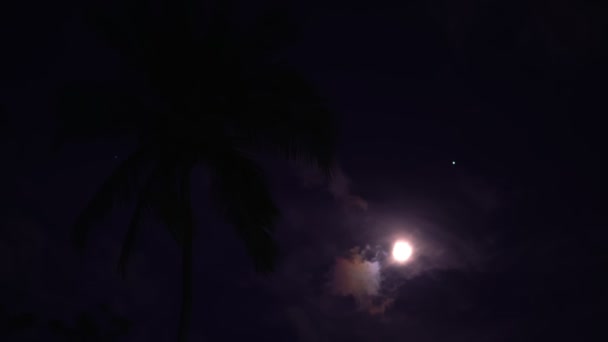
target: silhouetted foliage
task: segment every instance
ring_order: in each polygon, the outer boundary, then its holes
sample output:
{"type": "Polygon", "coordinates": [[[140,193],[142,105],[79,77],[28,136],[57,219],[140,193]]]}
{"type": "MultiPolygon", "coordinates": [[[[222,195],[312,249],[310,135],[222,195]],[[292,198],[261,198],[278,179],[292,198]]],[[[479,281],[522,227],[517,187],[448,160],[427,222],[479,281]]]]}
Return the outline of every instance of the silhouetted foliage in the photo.
{"type": "Polygon", "coordinates": [[[128,68],[133,85],[122,81],[115,84],[78,84],[66,90],[61,100],[61,139],[109,137],[122,133],[138,138],[138,149],[113,172],[78,218],[74,228],[75,242],[80,248],[84,247],[91,226],[107,215],[117,202],[135,202],[136,208],[121,252],[119,269],[124,272],[138,232],[141,218],[149,211],[161,220],[182,249],[183,275],[183,299],[178,340],[185,341],[191,308],[193,219],[190,190],[191,171],[197,164],[205,165],[211,172],[214,203],[241,236],[258,272],[273,271],[278,251],[272,234],[278,213],[261,171],[248,153],[260,149],[276,151],[289,158],[301,158],[320,167],[329,174],[333,156],[333,123],[323,101],[311,85],[281,59],[281,49],[291,39],[288,12],[283,10],[271,10],[252,26],[239,32],[230,22],[232,1],[218,1],[203,33],[193,29],[195,21],[186,1],[152,1],[132,0],[125,5],[126,11],[104,11],[97,7],[91,7],[88,14],[93,26],[105,42],[119,51],[128,68]]]}
{"type": "Polygon", "coordinates": [[[4,307],[0,306],[0,337],[6,338],[10,338],[20,333],[22,333],[32,329],[36,321],[36,316],[31,313],[25,313],[10,314],[6,312],[4,307]]]}
{"type": "Polygon", "coordinates": [[[131,325],[130,321],[113,313],[108,309],[104,307],[101,311],[105,316],[105,320],[96,319],[91,313],[83,312],[78,315],[73,324],[63,322],[59,320],[51,320],[48,325],[53,333],[62,337],[67,341],[74,342],[99,342],[114,341],[119,337],[126,335],[129,332],[131,325]]]}

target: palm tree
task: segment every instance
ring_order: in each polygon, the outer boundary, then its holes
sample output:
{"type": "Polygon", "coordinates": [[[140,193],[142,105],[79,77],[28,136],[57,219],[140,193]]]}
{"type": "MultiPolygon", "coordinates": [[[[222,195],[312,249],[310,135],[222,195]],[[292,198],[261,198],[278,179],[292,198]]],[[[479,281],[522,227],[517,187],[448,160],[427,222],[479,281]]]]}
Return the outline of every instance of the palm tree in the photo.
{"type": "Polygon", "coordinates": [[[278,251],[272,233],[278,213],[263,176],[250,153],[258,149],[277,151],[290,158],[302,158],[320,167],[329,175],[333,157],[333,124],[325,105],[312,86],[281,59],[281,49],[290,39],[283,11],[270,11],[245,31],[234,30],[229,21],[231,10],[229,1],[220,1],[203,33],[196,29],[186,1],[160,1],[163,9],[155,13],[147,0],[131,0],[132,9],[115,17],[101,15],[98,7],[88,12],[102,38],[121,53],[133,80],[139,80],[138,86],[81,84],[66,91],[61,102],[62,137],[99,137],[127,133],[137,138],[137,148],[107,179],[76,221],[74,228],[75,242],[80,248],[84,247],[90,228],[110,212],[116,202],[133,201],[135,208],[124,242],[118,268],[124,273],[143,216],[150,212],[162,221],[182,250],[182,305],[178,336],[178,341],[186,341],[191,312],[194,221],[191,204],[190,183],[193,167],[204,164],[211,173],[214,202],[241,237],[257,271],[268,272],[273,270],[278,251]]]}

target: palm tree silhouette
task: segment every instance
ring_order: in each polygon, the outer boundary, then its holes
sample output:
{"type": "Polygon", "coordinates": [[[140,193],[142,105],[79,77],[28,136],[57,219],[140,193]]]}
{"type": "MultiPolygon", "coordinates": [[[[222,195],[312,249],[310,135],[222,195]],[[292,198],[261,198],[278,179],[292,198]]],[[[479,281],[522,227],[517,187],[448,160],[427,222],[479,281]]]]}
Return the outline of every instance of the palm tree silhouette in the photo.
{"type": "Polygon", "coordinates": [[[135,209],[124,241],[118,268],[124,273],[139,230],[141,218],[149,212],[161,220],[182,249],[182,304],[178,336],[178,341],[186,341],[191,312],[194,221],[191,204],[190,183],[193,167],[203,164],[211,171],[214,203],[236,229],[247,249],[258,272],[273,271],[278,251],[272,233],[278,212],[264,179],[250,152],[260,149],[279,152],[289,158],[300,158],[320,167],[329,177],[333,158],[333,123],[325,104],[312,86],[307,82],[280,57],[282,49],[292,38],[284,10],[272,10],[245,30],[236,30],[230,25],[231,1],[219,1],[204,31],[196,29],[186,1],[159,1],[163,10],[155,11],[150,1],[132,0],[128,9],[119,15],[103,15],[99,8],[90,8],[89,16],[101,37],[121,54],[137,84],[78,84],[65,91],[60,103],[61,138],[111,136],[126,133],[137,137],[137,150],[116,168],[78,218],[74,227],[75,243],[82,249],[92,225],[110,212],[116,202],[134,201],[135,209]]]}

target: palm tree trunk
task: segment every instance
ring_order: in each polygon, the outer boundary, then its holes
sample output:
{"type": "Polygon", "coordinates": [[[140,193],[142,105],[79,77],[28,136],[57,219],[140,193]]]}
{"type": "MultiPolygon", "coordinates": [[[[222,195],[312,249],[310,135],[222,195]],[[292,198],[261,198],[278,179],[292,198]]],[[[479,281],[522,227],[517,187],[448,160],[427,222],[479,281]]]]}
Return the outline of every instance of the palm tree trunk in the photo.
{"type": "Polygon", "coordinates": [[[178,342],[187,342],[191,319],[192,311],[193,279],[193,241],[194,219],[191,207],[190,177],[191,165],[189,165],[182,170],[183,173],[180,178],[181,184],[180,188],[182,207],[185,211],[183,212],[184,228],[182,254],[182,302],[178,334],[178,342]]]}
{"type": "Polygon", "coordinates": [[[192,310],[192,299],[193,277],[193,251],[192,226],[186,229],[182,249],[182,299],[178,335],[178,342],[187,342],[192,310]]]}

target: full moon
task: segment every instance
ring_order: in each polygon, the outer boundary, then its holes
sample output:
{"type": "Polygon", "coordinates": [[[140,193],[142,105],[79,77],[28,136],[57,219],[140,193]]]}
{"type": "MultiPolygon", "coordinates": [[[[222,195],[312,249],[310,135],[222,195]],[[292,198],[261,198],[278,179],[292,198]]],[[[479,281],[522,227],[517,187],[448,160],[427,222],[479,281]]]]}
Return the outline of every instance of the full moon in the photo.
{"type": "Polygon", "coordinates": [[[411,256],[412,254],[412,248],[409,243],[408,243],[404,241],[398,241],[394,244],[393,248],[392,253],[394,259],[399,262],[404,262],[408,260],[411,256]]]}

